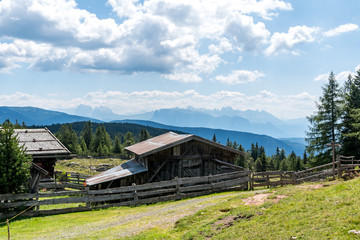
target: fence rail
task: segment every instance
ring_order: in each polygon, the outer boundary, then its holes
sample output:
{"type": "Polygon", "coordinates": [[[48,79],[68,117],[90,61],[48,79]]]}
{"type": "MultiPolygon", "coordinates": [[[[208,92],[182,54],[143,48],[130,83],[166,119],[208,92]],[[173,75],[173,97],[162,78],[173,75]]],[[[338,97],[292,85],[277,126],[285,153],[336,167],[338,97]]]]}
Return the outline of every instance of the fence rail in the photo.
{"type": "MultiPolygon", "coordinates": [[[[85,206],[58,209],[40,210],[36,208],[23,214],[30,216],[83,211],[100,208],[104,208],[114,206],[123,206],[134,205],[179,199],[198,196],[216,192],[231,190],[246,189],[250,180],[250,171],[237,172],[218,175],[200,177],[178,178],[168,181],[157,182],[146,184],[100,190],[96,190],[66,191],[50,193],[22,194],[6,194],[0,195],[0,211],[9,210],[22,207],[36,206],[79,203],[85,206]]],[[[0,217],[7,217],[4,214],[0,217]]],[[[12,213],[6,214],[11,215],[12,213]]]]}
{"type": "MultiPolygon", "coordinates": [[[[250,173],[250,171],[242,171],[217,175],[213,175],[200,177],[176,178],[172,180],[152,183],[100,190],[90,190],[82,185],[80,179],[80,175],[74,175],[68,174],[65,176],[74,177],[76,182],[63,182],[61,185],[62,189],[79,187],[80,190],[72,191],[65,191],[49,193],[21,194],[4,194],[0,195],[0,212],[6,211],[7,214],[0,213],[0,219],[15,214],[8,211],[24,207],[28,207],[36,205],[31,211],[27,211],[24,215],[31,216],[84,211],[115,206],[123,206],[144,204],[185,198],[199,196],[216,192],[243,189],[249,189],[253,190],[256,187],[264,186],[269,188],[274,186],[290,184],[296,184],[307,181],[314,181],[333,176],[333,163],[327,164],[297,172],[285,172],[279,171],[250,173]],[[56,209],[55,205],[60,204],[81,204],[81,206],[56,209]],[[50,206],[48,210],[41,210],[38,206],[50,206]]],[[[335,164],[336,168],[335,173],[341,175],[348,172],[359,171],[360,164],[360,160],[339,159],[335,164]]],[[[61,184],[55,182],[55,189],[61,184]]],[[[48,183],[49,187],[54,186],[54,183],[48,183]]],[[[45,183],[41,186],[46,187],[45,183]]]]}

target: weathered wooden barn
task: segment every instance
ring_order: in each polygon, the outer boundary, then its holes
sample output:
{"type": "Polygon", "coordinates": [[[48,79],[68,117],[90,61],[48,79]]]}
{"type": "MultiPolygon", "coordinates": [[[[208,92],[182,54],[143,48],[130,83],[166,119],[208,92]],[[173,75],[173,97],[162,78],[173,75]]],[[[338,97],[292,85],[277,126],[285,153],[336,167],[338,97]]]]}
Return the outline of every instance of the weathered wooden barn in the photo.
{"type": "Polygon", "coordinates": [[[192,177],[213,175],[236,171],[243,171],[241,167],[234,165],[234,160],[236,156],[246,154],[239,151],[200,137],[195,135],[187,134],[177,134],[173,132],[169,132],[164,134],[133,145],[126,148],[126,150],[134,154],[134,158],[123,164],[89,178],[86,181],[88,187],[101,189],[111,187],[128,186],[134,183],[141,184],[153,182],[170,180],[175,178],[192,177]]]}
{"type": "Polygon", "coordinates": [[[17,136],[20,145],[25,147],[26,154],[31,156],[33,160],[33,163],[41,168],[36,168],[42,172],[42,178],[46,177],[44,173],[47,172],[50,177],[52,177],[54,173],[54,168],[55,164],[58,159],[66,159],[72,157],[71,152],[45,127],[40,129],[15,129],[14,131],[17,136]]]}

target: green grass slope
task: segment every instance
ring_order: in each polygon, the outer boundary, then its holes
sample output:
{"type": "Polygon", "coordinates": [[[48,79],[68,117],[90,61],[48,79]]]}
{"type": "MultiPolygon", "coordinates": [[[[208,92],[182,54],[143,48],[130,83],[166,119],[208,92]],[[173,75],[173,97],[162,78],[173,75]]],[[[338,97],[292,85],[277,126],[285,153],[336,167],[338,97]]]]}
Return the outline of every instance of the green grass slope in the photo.
{"type": "MultiPolygon", "coordinates": [[[[87,212],[23,219],[11,222],[10,226],[13,239],[173,239],[360,239],[360,235],[348,232],[352,230],[360,230],[360,200],[359,196],[360,188],[360,177],[346,182],[338,181],[299,185],[254,192],[232,192],[210,195],[202,197],[136,207],[123,207],[87,212]]],[[[0,225],[0,238],[7,238],[7,233],[6,225],[0,225]]]]}

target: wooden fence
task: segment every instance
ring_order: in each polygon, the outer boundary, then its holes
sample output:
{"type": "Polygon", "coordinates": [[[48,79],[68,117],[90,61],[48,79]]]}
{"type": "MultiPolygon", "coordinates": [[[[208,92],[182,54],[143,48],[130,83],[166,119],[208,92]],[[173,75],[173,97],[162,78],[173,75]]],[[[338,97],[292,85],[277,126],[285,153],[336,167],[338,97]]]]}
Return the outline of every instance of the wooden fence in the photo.
{"type": "Polygon", "coordinates": [[[0,218],[14,215],[9,211],[21,208],[36,206],[31,210],[24,213],[25,216],[47,215],[51,214],[75,212],[114,206],[123,206],[153,203],[163,201],[175,200],[189,197],[193,197],[218,192],[232,190],[247,189],[250,178],[250,171],[237,172],[218,175],[200,177],[178,178],[168,181],[156,182],[147,184],[130,186],[103,190],[94,190],[66,191],[50,193],[22,194],[6,194],[0,195],[0,212],[6,211],[9,213],[0,215],[0,218]],[[49,205],[57,205],[59,204],[79,204],[83,206],[66,208],[42,210],[38,206],[49,205]]]}
{"type": "Polygon", "coordinates": [[[257,172],[253,173],[251,178],[250,189],[254,191],[254,187],[266,186],[267,187],[276,186],[290,184],[294,184],[295,182],[293,172],[272,171],[268,171],[270,172],[257,172]]]}
{"type": "Polygon", "coordinates": [[[63,190],[66,188],[71,188],[80,190],[84,190],[85,189],[84,184],[87,178],[91,177],[88,175],[78,173],[70,172],[66,172],[64,173],[58,171],[54,173],[54,177],[52,181],[40,182],[39,187],[39,189],[46,189],[63,190]]]}
{"type": "Polygon", "coordinates": [[[280,171],[262,172],[256,172],[252,174],[250,184],[250,189],[252,190],[256,187],[264,186],[269,187],[282,185],[289,184],[298,184],[304,182],[312,181],[316,181],[330,177],[334,176],[342,177],[342,174],[345,173],[357,171],[360,171],[360,160],[354,160],[353,157],[349,157],[339,156],[335,164],[332,163],[326,164],[312,168],[297,172],[284,172],[280,171]],[[333,169],[333,164],[336,167],[333,169]]]}
{"type": "MultiPolygon", "coordinates": [[[[216,192],[244,189],[253,189],[256,187],[264,186],[269,188],[274,186],[290,184],[296,184],[307,181],[314,181],[333,176],[333,163],[324,165],[298,172],[285,172],[279,171],[250,173],[250,171],[244,171],[208,176],[199,177],[177,178],[172,180],[117,188],[113,188],[102,190],[90,190],[84,187],[81,174],[67,174],[68,182],[56,183],[43,183],[42,187],[58,188],[65,189],[63,187],[78,188],[82,190],[70,191],[64,191],[48,193],[24,194],[6,194],[0,195],[0,212],[7,212],[5,213],[0,213],[0,218],[14,215],[14,210],[34,206],[31,210],[24,213],[25,216],[47,215],[61,213],[84,211],[115,206],[124,206],[144,204],[166,201],[199,196],[216,192]],[[59,204],[69,204],[59,206],[59,204]],[[46,211],[42,206],[46,206],[46,211]]],[[[340,177],[344,173],[359,171],[360,164],[360,160],[357,160],[339,157],[335,164],[335,173],[340,177]]]]}

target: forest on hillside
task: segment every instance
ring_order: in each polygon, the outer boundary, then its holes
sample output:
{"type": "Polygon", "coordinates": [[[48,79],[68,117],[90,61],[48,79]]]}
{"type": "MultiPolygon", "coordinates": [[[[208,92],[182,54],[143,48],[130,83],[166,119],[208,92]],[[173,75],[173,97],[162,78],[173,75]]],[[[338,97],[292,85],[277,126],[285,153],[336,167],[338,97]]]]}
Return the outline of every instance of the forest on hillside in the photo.
{"type": "MultiPolygon", "coordinates": [[[[355,76],[349,75],[348,79],[341,88],[335,77],[334,73],[330,73],[327,83],[322,87],[323,93],[316,104],[317,110],[313,115],[308,117],[309,123],[309,129],[306,140],[308,144],[305,151],[302,156],[297,156],[294,152],[286,153],[284,149],[277,148],[275,152],[270,153],[266,153],[265,148],[257,143],[252,143],[250,149],[246,149],[235,141],[233,142],[227,139],[226,146],[248,153],[246,156],[240,156],[235,160],[235,164],[252,170],[259,171],[279,170],[286,171],[296,171],[328,163],[332,161],[332,150],[329,144],[333,143],[340,147],[336,149],[336,154],[340,154],[348,156],[353,156],[358,160],[360,157],[360,69],[355,76]]],[[[168,132],[168,130],[128,123],[96,123],[88,121],[89,122],[78,122],[67,124],[56,124],[48,126],[32,126],[32,128],[41,127],[47,127],[71,152],[81,156],[89,156],[98,157],[117,156],[123,158],[127,158],[132,157],[123,149],[128,146],[155,136],[168,132]]],[[[25,123],[19,124],[17,121],[14,125],[15,128],[22,128],[26,127],[25,123]]],[[[214,134],[212,141],[217,142],[216,135],[214,134]]]]}
{"type": "MultiPolygon", "coordinates": [[[[48,126],[32,126],[29,128],[40,128],[47,127],[72,153],[76,154],[80,157],[118,157],[127,159],[132,156],[124,150],[126,147],[167,132],[170,130],[156,128],[128,123],[96,123],[88,121],[89,122],[79,122],[64,124],[56,124],[48,126]]],[[[246,149],[235,141],[233,142],[228,139],[225,145],[232,148],[249,153],[245,156],[240,156],[235,159],[235,164],[255,171],[269,171],[273,170],[294,171],[302,170],[308,166],[308,161],[306,153],[302,156],[297,156],[294,152],[286,153],[284,149],[277,148],[274,154],[266,155],[265,148],[257,143],[252,143],[250,149],[246,149]]],[[[21,126],[17,121],[14,125],[15,128],[26,128],[24,122],[21,126]]],[[[214,133],[213,141],[218,142],[214,133]]],[[[182,132],[174,131],[181,134],[182,132]]]]}

